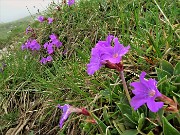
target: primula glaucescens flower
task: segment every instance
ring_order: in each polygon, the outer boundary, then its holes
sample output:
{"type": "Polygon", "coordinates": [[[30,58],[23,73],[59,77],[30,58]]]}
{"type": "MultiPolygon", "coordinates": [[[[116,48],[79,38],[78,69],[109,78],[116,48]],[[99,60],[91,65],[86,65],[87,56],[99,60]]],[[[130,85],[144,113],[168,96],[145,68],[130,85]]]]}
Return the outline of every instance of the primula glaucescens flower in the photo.
{"type": "Polygon", "coordinates": [[[92,75],[98,70],[103,66],[101,65],[106,65],[106,64],[108,60],[108,64],[113,65],[120,63],[123,55],[124,55],[129,51],[130,47],[130,46],[125,47],[121,44],[119,43],[118,38],[113,36],[114,35],[108,35],[105,41],[98,41],[98,42],[94,48],[92,48],[91,55],[90,63],[88,64],[87,65],[87,73],[90,75],[92,75]],[[114,46],[111,46],[112,40],[114,44],[114,46]]]}
{"type": "Polygon", "coordinates": [[[163,102],[155,102],[155,100],[156,98],[161,96],[162,95],[158,90],[156,84],[157,86],[157,81],[155,79],[151,79],[147,80],[144,78],[146,74],[146,72],[142,72],[140,75],[140,81],[138,82],[134,82],[130,84],[130,85],[134,87],[134,91],[133,89],[132,92],[135,96],[132,98],[130,103],[132,107],[133,107],[135,111],[136,110],[141,106],[146,103],[148,107],[152,112],[156,112],[161,108],[163,107],[163,102]]]}
{"type": "Polygon", "coordinates": [[[125,47],[121,44],[119,43],[118,38],[114,38],[114,47],[110,46],[110,47],[103,48],[104,52],[102,56],[103,61],[104,60],[107,60],[111,62],[112,63],[118,63],[120,62],[123,55],[124,55],[129,51],[130,47],[130,46],[125,47]]]}
{"type": "Polygon", "coordinates": [[[58,49],[61,45],[62,47],[62,42],[60,42],[58,38],[55,34],[52,34],[49,36],[51,40],[52,45],[53,43],[58,49]]]}
{"type": "Polygon", "coordinates": [[[68,0],[68,5],[70,6],[74,4],[75,2],[75,0],[68,0]]]}
{"type": "Polygon", "coordinates": [[[41,64],[46,64],[47,62],[51,62],[53,60],[51,56],[49,56],[46,58],[43,57],[40,61],[41,64]]]}
{"type": "Polygon", "coordinates": [[[22,50],[29,49],[33,51],[36,50],[40,50],[41,47],[39,43],[34,39],[32,40],[33,39],[28,39],[25,44],[24,43],[21,47],[22,50]]]}
{"type": "Polygon", "coordinates": [[[47,19],[49,24],[51,24],[52,23],[54,19],[49,17],[48,19],[47,19]]]}
{"type": "Polygon", "coordinates": [[[66,104],[62,106],[58,105],[57,107],[63,111],[62,116],[61,116],[59,124],[60,128],[62,128],[64,123],[68,118],[70,114],[74,112],[82,114],[88,116],[90,115],[88,111],[84,108],[82,108],[82,109],[71,106],[68,104],[66,104]]]}
{"type": "Polygon", "coordinates": [[[92,48],[91,55],[90,63],[88,64],[87,65],[87,72],[89,75],[93,75],[97,70],[99,70],[102,66],[103,65],[101,61],[102,61],[101,58],[101,54],[99,49],[97,48],[92,48]]]}
{"type": "Polygon", "coordinates": [[[26,29],[26,34],[33,32],[33,30],[29,25],[26,29]]]}
{"type": "Polygon", "coordinates": [[[47,49],[48,54],[52,54],[54,51],[54,46],[58,48],[61,46],[62,46],[62,41],[61,43],[55,34],[53,34],[48,37],[50,37],[50,41],[45,43],[44,45],[44,49],[47,49]]]}
{"type": "Polygon", "coordinates": [[[46,42],[44,45],[44,49],[47,49],[48,54],[52,54],[54,51],[53,44],[51,43],[46,42]]]}
{"type": "Polygon", "coordinates": [[[41,22],[45,21],[45,20],[44,16],[40,16],[37,18],[39,22],[41,22]]]}

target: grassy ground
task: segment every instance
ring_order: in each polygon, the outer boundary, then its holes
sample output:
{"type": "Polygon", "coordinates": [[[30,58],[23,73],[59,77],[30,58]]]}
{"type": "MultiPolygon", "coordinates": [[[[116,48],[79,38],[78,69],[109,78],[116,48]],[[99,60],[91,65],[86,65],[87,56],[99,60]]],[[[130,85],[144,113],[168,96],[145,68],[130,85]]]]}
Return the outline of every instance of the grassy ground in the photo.
{"type": "Polygon", "coordinates": [[[13,40],[18,40],[15,38],[23,37],[21,36],[25,34],[24,30],[28,27],[26,26],[30,25],[34,20],[35,16],[29,16],[24,18],[23,18],[19,20],[7,23],[0,23],[0,49],[6,46],[10,46],[8,45],[11,44],[15,41],[13,40]]]}
{"type": "Polygon", "coordinates": [[[171,65],[173,70],[178,69],[177,63],[179,62],[179,22],[178,1],[170,0],[169,1],[163,0],[157,2],[148,0],[144,1],[138,0],[89,0],[91,1],[82,0],[77,4],[70,7],[66,6],[60,6],[60,10],[56,10],[58,5],[51,5],[47,11],[46,16],[55,18],[55,21],[51,24],[35,22],[30,26],[35,29],[37,41],[42,45],[48,40],[48,36],[53,33],[57,34],[63,43],[63,47],[56,51],[53,57],[54,61],[46,65],[41,65],[39,62],[40,57],[46,54],[42,51],[38,53],[33,53],[26,51],[21,51],[20,47],[22,43],[26,41],[29,36],[19,37],[16,41],[17,48],[13,50],[10,56],[4,59],[6,66],[0,76],[0,98],[1,102],[0,119],[0,132],[4,135],[7,131],[13,134],[17,133],[22,134],[47,134],[74,135],[78,134],[87,135],[102,134],[115,135],[120,134],[124,135],[145,134],[151,135],[155,134],[168,134],[167,129],[171,129],[172,133],[177,134],[180,126],[174,113],[167,113],[162,110],[156,114],[151,112],[144,106],[136,112],[131,108],[124,93],[122,83],[117,73],[113,70],[103,68],[92,76],[88,76],[86,70],[86,65],[89,61],[91,49],[100,40],[104,40],[108,34],[112,34],[118,37],[122,44],[131,46],[130,52],[123,58],[126,79],[129,90],[133,90],[128,84],[133,81],[138,80],[138,76],[141,71],[146,71],[149,77],[155,78],[156,80],[161,81],[158,85],[159,90],[165,95],[175,99],[180,103],[179,78],[179,74],[169,74],[164,67],[171,65]],[[83,116],[73,114],[60,131],[58,124],[61,113],[56,107],[57,103],[62,105],[66,103],[80,107],[85,107],[92,113],[98,124],[91,124],[86,122],[83,116]]]}

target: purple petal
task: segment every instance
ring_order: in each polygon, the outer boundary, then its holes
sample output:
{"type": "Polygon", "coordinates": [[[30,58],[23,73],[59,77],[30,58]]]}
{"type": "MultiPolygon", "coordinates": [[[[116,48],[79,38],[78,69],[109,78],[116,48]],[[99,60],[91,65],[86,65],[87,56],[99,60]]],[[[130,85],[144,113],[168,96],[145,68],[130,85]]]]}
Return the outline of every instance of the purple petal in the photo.
{"type": "Polygon", "coordinates": [[[57,37],[54,33],[49,36],[52,41],[57,39],[57,37]]]}
{"type": "Polygon", "coordinates": [[[146,91],[147,88],[140,82],[134,82],[129,85],[134,87],[134,88],[133,92],[132,90],[133,94],[138,95],[140,95],[144,93],[148,93],[146,91]]]}
{"type": "Polygon", "coordinates": [[[53,60],[51,56],[48,56],[46,59],[47,62],[49,62],[53,60]]]}
{"type": "Polygon", "coordinates": [[[53,46],[54,45],[50,44],[47,46],[47,50],[48,54],[52,54],[54,51],[53,46]]]}
{"type": "Polygon", "coordinates": [[[152,98],[150,101],[150,99],[147,101],[147,105],[149,109],[153,112],[157,112],[159,109],[163,107],[163,102],[155,102],[152,98]]]}
{"type": "Polygon", "coordinates": [[[58,39],[56,39],[52,41],[52,45],[53,44],[58,48],[63,45],[62,44],[58,39]]]}
{"type": "Polygon", "coordinates": [[[44,49],[46,49],[48,47],[49,43],[47,41],[44,45],[44,49]]]}
{"type": "Polygon", "coordinates": [[[70,6],[74,4],[75,2],[75,0],[68,0],[68,5],[70,6]]]}
{"type": "Polygon", "coordinates": [[[42,16],[39,16],[38,19],[39,22],[42,22],[46,19],[42,16]]]}
{"type": "Polygon", "coordinates": [[[88,75],[92,75],[103,66],[99,63],[89,63],[91,64],[87,64],[87,71],[88,75]]]}
{"type": "Polygon", "coordinates": [[[47,19],[49,24],[51,24],[53,22],[53,18],[48,17],[50,18],[47,19]]]}
{"type": "Polygon", "coordinates": [[[62,106],[58,105],[58,109],[59,107],[62,111],[63,109],[63,111],[59,124],[61,129],[64,123],[67,119],[71,113],[71,111],[69,110],[71,106],[68,104],[66,104],[62,106]]]}
{"type": "Polygon", "coordinates": [[[46,64],[47,60],[46,62],[46,58],[43,57],[40,61],[41,64],[46,64]]]}
{"type": "Polygon", "coordinates": [[[135,96],[131,99],[130,104],[134,109],[135,110],[136,110],[141,106],[147,102],[146,98],[142,95],[140,96],[135,96]]]}

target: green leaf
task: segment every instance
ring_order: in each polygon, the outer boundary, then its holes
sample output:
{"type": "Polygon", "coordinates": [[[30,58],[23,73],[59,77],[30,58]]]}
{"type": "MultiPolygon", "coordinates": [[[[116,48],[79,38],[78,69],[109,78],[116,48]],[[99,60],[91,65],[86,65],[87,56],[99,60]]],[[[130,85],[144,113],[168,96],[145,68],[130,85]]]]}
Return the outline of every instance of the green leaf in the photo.
{"type": "Polygon", "coordinates": [[[141,115],[141,116],[138,121],[138,129],[141,130],[144,124],[145,119],[144,114],[143,112],[141,115]]]}
{"type": "Polygon", "coordinates": [[[151,131],[146,135],[153,135],[155,134],[151,131]]]}
{"type": "Polygon", "coordinates": [[[132,130],[124,130],[126,131],[121,134],[122,135],[137,135],[138,133],[139,132],[135,129],[130,129],[132,130]]]}
{"type": "Polygon", "coordinates": [[[175,66],[174,71],[174,75],[180,75],[180,62],[178,62],[175,66]]]}
{"type": "Polygon", "coordinates": [[[167,74],[168,79],[170,76],[171,78],[171,74],[168,72],[159,68],[155,68],[157,73],[158,79],[159,80],[163,79],[167,74]]]}
{"type": "Polygon", "coordinates": [[[174,75],[178,77],[175,78],[175,83],[180,83],[180,62],[178,62],[175,67],[174,70],[174,75]]]}
{"type": "Polygon", "coordinates": [[[120,103],[116,103],[122,114],[127,114],[132,115],[132,108],[128,105],[120,103]]]}
{"type": "Polygon", "coordinates": [[[174,69],[172,65],[172,64],[165,60],[162,60],[160,64],[161,64],[161,66],[162,70],[163,70],[171,74],[172,75],[173,75],[174,69]]]}
{"type": "Polygon", "coordinates": [[[162,117],[163,121],[163,129],[164,135],[180,135],[180,132],[172,126],[164,116],[162,117]]]}
{"type": "Polygon", "coordinates": [[[105,123],[98,118],[95,114],[92,114],[94,119],[96,120],[98,125],[99,125],[101,130],[103,134],[107,134],[110,135],[110,132],[108,128],[105,123]]]}

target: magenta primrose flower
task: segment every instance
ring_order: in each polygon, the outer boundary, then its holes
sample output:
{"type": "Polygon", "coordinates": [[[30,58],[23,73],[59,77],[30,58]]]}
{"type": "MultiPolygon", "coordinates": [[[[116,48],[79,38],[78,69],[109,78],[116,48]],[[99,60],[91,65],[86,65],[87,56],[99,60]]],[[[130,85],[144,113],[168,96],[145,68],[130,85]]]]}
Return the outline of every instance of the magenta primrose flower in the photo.
{"type": "Polygon", "coordinates": [[[37,18],[39,22],[41,22],[45,21],[45,17],[44,16],[40,16],[37,18]]]}
{"type": "Polygon", "coordinates": [[[33,32],[33,30],[29,25],[26,29],[26,34],[33,32]]]}
{"type": "Polygon", "coordinates": [[[40,61],[41,64],[46,64],[47,62],[51,62],[53,60],[51,56],[49,56],[46,58],[43,57],[40,61]]]}
{"type": "Polygon", "coordinates": [[[60,128],[62,128],[64,123],[68,118],[70,114],[74,112],[88,116],[91,114],[84,108],[80,108],[82,109],[74,107],[69,105],[70,104],[66,104],[62,106],[58,105],[57,107],[63,111],[62,116],[61,116],[59,124],[60,128]]]}
{"type": "Polygon", "coordinates": [[[28,49],[33,50],[31,51],[38,50],[36,51],[40,50],[41,46],[40,45],[36,40],[36,39],[31,40],[33,39],[28,39],[25,44],[24,43],[21,47],[22,50],[28,49]]]}
{"type": "Polygon", "coordinates": [[[49,17],[48,19],[47,19],[49,24],[51,24],[54,20],[54,19],[49,17]]]}
{"type": "Polygon", "coordinates": [[[47,49],[48,54],[52,54],[54,51],[54,47],[60,48],[58,47],[62,46],[62,42],[60,42],[58,38],[55,34],[52,34],[48,37],[50,37],[50,41],[45,43],[44,45],[44,49],[47,49]]]}
{"type": "Polygon", "coordinates": [[[87,73],[90,75],[92,75],[98,70],[103,66],[101,65],[105,65],[107,61],[112,64],[117,64],[121,62],[122,56],[126,54],[129,51],[130,47],[130,46],[125,47],[121,44],[119,43],[118,38],[113,36],[114,35],[108,35],[105,41],[98,41],[98,42],[94,48],[92,48],[90,62],[91,63],[87,64],[87,73]],[[114,42],[114,46],[111,46],[112,41],[114,42]]]}
{"type": "Polygon", "coordinates": [[[68,0],[68,5],[70,6],[74,4],[75,2],[75,0],[68,0]]]}
{"type": "Polygon", "coordinates": [[[141,106],[146,103],[148,107],[152,112],[156,112],[161,108],[163,107],[163,102],[155,102],[155,100],[156,98],[161,96],[162,94],[158,91],[157,86],[157,81],[155,79],[151,79],[147,80],[144,78],[146,74],[146,72],[142,72],[140,75],[140,81],[138,82],[134,82],[130,84],[130,85],[134,87],[134,91],[133,89],[132,91],[135,96],[131,99],[130,105],[135,109],[133,110],[136,110],[141,106]]]}

